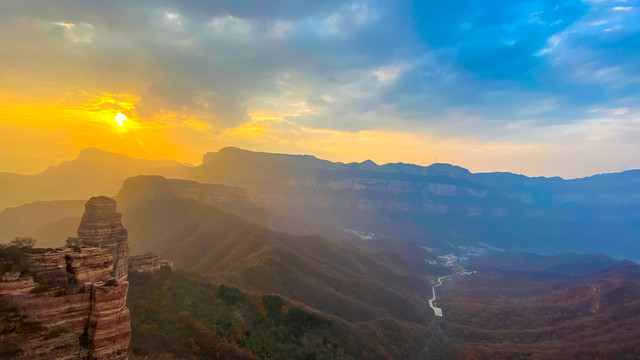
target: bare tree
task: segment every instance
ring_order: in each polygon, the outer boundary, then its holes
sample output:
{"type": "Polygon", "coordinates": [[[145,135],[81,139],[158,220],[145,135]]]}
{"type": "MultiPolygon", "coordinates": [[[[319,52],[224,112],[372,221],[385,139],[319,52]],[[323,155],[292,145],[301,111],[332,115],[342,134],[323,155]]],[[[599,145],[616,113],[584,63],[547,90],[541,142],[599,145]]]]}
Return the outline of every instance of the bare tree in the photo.
{"type": "Polygon", "coordinates": [[[8,244],[11,246],[15,246],[19,248],[34,248],[32,247],[36,245],[36,240],[30,237],[17,237],[8,244]]]}

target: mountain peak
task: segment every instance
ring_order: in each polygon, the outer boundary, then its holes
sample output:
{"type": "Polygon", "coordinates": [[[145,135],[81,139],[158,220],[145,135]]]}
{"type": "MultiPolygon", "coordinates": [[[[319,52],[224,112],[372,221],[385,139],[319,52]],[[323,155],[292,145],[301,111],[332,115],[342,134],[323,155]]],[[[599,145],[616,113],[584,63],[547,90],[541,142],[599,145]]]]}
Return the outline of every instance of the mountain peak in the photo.
{"type": "Polygon", "coordinates": [[[111,152],[101,149],[94,147],[90,147],[82,150],[80,152],[77,159],[98,157],[109,156],[128,157],[127,155],[111,152]]]}
{"type": "Polygon", "coordinates": [[[369,159],[363,161],[360,165],[361,168],[369,169],[378,167],[378,164],[377,164],[373,161],[369,159]]]}
{"type": "Polygon", "coordinates": [[[228,146],[230,147],[225,147],[218,150],[218,153],[231,153],[235,152],[252,153],[253,151],[248,150],[232,146],[228,146]]]}
{"type": "Polygon", "coordinates": [[[318,167],[324,164],[332,164],[328,161],[319,159],[312,155],[301,155],[261,152],[256,152],[235,147],[225,147],[216,152],[209,152],[204,154],[202,165],[224,162],[228,163],[230,162],[250,164],[257,166],[270,164],[285,164],[308,168],[313,167],[318,167]]]}

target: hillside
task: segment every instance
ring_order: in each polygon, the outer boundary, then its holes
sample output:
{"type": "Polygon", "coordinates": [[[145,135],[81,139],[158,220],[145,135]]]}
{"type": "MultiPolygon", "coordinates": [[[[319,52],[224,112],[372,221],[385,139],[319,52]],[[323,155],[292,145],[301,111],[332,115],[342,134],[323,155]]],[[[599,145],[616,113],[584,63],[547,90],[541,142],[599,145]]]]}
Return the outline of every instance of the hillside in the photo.
{"type": "MultiPolygon", "coordinates": [[[[192,200],[182,199],[160,199],[146,202],[130,208],[123,216],[123,222],[129,231],[132,254],[152,249],[163,258],[173,261],[178,268],[200,273],[217,282],[232,284],[246,290],[276,294],[305,305],[326,315],[342,319],[347,327],[355,327],[370,332],[426,333],[425,325],[432,315],[425,300],[430,294],[430,284],[424,279],[425,271],[393,253],[371,253],[346,244],[337,244],[318,236],[296,236],[269,230],[257,224],[192,200]]],[[[416,352],[421,345],[420,338],[411,337],[410,347],[393,342],[383,350],[395,354],[390,358],[399,358],[416,352]]],[[[401,336],[397,341],[405,342],[410,340],[401,336]]]]}
{"type": "Polygon", "coordinates": [[[163,269],[153,274],[131,273],[128,304],[132,312],[132,353],[141,358],[167,359],[188,358],[257,359],[404,359],[417,357],[415,348],[420,348],[430,335],[421,325],[407,323],[401,323],[389,318],[366,322],[351,323],[336,317],[320,313],[300,303],[290,301],[279,296],[241,291],[228,285],[214,284],[197,275],[163,269]]]}
{"type": "MultiPolygon", "coordinates": [[[[329,236],[333,239],[348,239],[349,234],[327,225],[311,223],[292,216],[285,216],[249,202],[244,189],[224,185],[204,184],[193,181],[166,178],[156,175],[141,175],[125,179],[116,198],[121,209],[126,213],[128,208],[142,202],[154,199],[177,198],[192,199],[204,204],[219,208],[248,220],[256,222],[270,229],[299,235],[322,234],[329,236]]],[[[84,207],[85,200],[54,200],[52,201],[39,201],[5,209],[0,212],[0,243],[7,243],[17,237],[29,236],[38,240],[39,247],[61,247],[68,236],[74,236],[84,207]]]]}
{"type": "Polygon", "coordinates": [[[330,226],[302,220],[298,217],[282,215],[274,210],[269,210],[250,202],[245,189],[228,185],[210,184],[178,179],[167,179],[161,176],[153,175],[141,175],[126,179],[118,193],[117,198],[123,209],[126,209],[148,200],[173,198],[190,199],[206,205],[212,206],[237,215],[242,218],[258,223],[270,229],[299,235],[320,234],[326,235],[332,238],[343,238],[348,237],[346,233],[330,226]]]}
{"type": "Polygon", "coordinates": [[[526,357],[532,359],[592,359],[596,358],[619,359],[632,359],[640,355],[640,332],[636,325],[640,320],[640,265],[627,262],[621,262],[599,255],[580,256],[572,254],[549,257],[543,257],[525,254],[501,254],[477,259],[478,274],[458,278],[443,285],[438,302],[445,314],[441,324],[445,353],[458,358],[493,359],[526,357]]]}
{"type": "Polygon", "coordinates": [[[359,309],[351,304],[351,299],[343,297],[342,289],[362,301],[376,302],[380,299],[365,299],[366,292],[377,293],[379,298],[385,295],[394,301],[406,303],[409,313],[404,316],[407,320],[424,316],[424,311],[413,296],[426,294],[428,284],[422,278],[421,270],[400,258],[389,254],[372,254],[346,244],[337,244],[318,236],[297,236],[272,231],[236,216],[196,202],[182,199],[150,201],[128,210],[123,216],[123,221],[130,234],[132,252],[142,252],[153,249],[162,257],[173,261],[179,268],[233,281],[245,287],[275,291],[287,296],[298,297],[306,303],[316,301],[323,306],[317,297],[334,297],[353,307],[353,314],[335,305],[335,311],[344,311],[346,316],[368,321],[371,315],[385,315],[398,311],[389,303],[382,303],[370,308],[365,307],[359,309]],[[307,282],[312,282],[321,287],[308,286],[307,282]]]}
{"type": "Polygon", "coordinates": [[[65,241],[68,236],[75,236],[77,227],[83,212],[85,200],[69,200],[65,201],[41,201],[7,209],[0,211],[0,243],[8,243],[16,237],[23,237],[28,236],[38,240],[38,246],[43,247],[56,247],[63,246],[65,241]]]}
{"type": "Polygon", "coordinates": [[[130,286],[128,305],[132,310],[132,333],[131,352],[137,356],[152,358],[166,358],[168,353],[173,358],[245,359],[292,358],[327,359],[354,359],[345,353],[344,344],[337,336],[336,326],[329,320],[317,314],[306,311],[298,305],[286,303],[278,296],[249,294],[240,291],[236,288],[223,285],[214,285],[197,276],[164,268],[155,273],[143,273],[133,272],[129,274],[130,286]]]}

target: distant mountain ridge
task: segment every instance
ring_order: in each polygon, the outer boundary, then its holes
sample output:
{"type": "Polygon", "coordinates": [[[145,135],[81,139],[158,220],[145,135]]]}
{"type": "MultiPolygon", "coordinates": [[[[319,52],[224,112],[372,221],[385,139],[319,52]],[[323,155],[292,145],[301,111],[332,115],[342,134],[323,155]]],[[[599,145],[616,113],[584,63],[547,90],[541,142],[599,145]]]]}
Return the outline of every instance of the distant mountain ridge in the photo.
{"type": "Polygon", "coordinates": [[[81,151],[77,159],[63,162],[59,165],[51,166],[46,170],[40,173],[32,175],[25,175],[6,173],[0,173],[0,211],[8,207],[21,205],[37,201],[86,199],[103,194],[115,195],[122,185],[122,181],[129,177],[144,174],[164,175],[172,177],[182,178],[189,167],[173,160],[152,160],[131,158],[125,155],[108,152],[94,148],[89,148],[81,151]]]}
{"type": "Polygon", "coordinates": [[[602,174],[580,179],[534,178],[508,173],[470,173],[467,169],[447,164],[434,164],[427,167],[401,163],[378,165],[371,161],[345,164],[332,162],[309,155],[295,155],[262,153],[234,148],[224,148],[219,151],[205,154],[202,165],[193,167],[170,161],[135,159],[94,149],[84,150],[79,158],[35,175],[0,174],[0,208],[43,200],[81,199],[100,194],[116,195],[126,178],[142,175],[154,175],[203,183],[225,185],[245,189],[251,203],[287,217],[299,218],[308,223],[410,241],[445,251],[454,251],[458,245],[482,247],[481,243],[508,250],[546,253],[573,252],[602,252],[613,256],[640,259],[640,245],[636,240],[640,235],[640,169],[613,174],[602,174]]]}
{"type": "Polygon", "coordinates": [[[284,164],[305,168],[312,168],[326,170],[343,170],[357,168],[373,171],[389,173],[402,173],[425,176],[448,176],[452,178],[467,179],[483,184],[492,185],[503,183],[518,185],[541,185],[545,182],[549,185],[556,185],[560,183],[579,183],[586,186],[593,186],[637,184],[640,180],[640,169],[628,170],[620,172],[596,174],[581,178],[565,179],[558,176],[546,177],[542,176],[534,177],[508,172],[486,172],[472,173],[467,169],[459,166],[446,163],[436,163],[426,166],[400,162],[380,165],[369,159],[359,163],[355,162],[350,163],[336,162],[320,159],[312,155],[299,155],[263,152],[256,152],[235,147],[225,147],[216,152],[208,152],[203,155],[202,165],[234,161],[255,164],[269,162],[284,164]]]}
{"type": "Polygon", "coordinates": [[[331,162],[307,155],[291,155],[253,152],[236,148],[225,148],[204,156],[202,165],[193,169],[193,177],[204,182],[231,184],[247,189],[251,201],[277,211],[342,227],[425,244],[446,250],[448,244],[476,246],[479,242],[510,250],[548,253],[567,252],[603,252],[618,257],[640,258],[640,245],[635,241],[640,235],[640,171],[632,170],[615,174],[603,174],[581,179],[534,178],[508,173],[471,173],[466,169],[446,164],[434,164],[427,167],[401,163],[377,165],[371,161],[347,164],[331,162]],[[615,245],[610,241],[615,236],[615,245]]]}
{"type": "Polygon", "coordinates": [[[383,165],[379,165],[371,160],[366,160],[360,163],[354,162],[350,163],[336,162],[320,159],[312,155],[296,155],[272,153],[260,152],[255,152],[234,147],[225,147],[216,152],[208,152],[203,157],[202,165],[237,162],[254,165],[259,165],[261,164],[293,166],[303,168],[325,170],[337,170],[360,169],[390,173],[397,172],[416,175],[431,176],[438,176],[443,175],[455,178],[465,178],[471,175],[468,170],[458,166],[442,163],[437,163],[426,167],[417,165],[402,163],[391,163],[383,165]]]}

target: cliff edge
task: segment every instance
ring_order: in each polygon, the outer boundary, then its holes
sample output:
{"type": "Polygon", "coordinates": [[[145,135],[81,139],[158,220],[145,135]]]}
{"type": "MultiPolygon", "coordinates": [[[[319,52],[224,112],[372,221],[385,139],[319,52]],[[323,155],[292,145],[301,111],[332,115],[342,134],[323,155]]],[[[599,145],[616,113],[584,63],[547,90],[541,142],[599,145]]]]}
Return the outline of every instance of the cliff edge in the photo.
{"type": "Polygon", "coordinates": [[[129,310],[126,306],[127,293],[128,249],[127,233],[120,221],[120,214],[116,212],[116,201],[106,197],[94,197],[87,202],[84,215],[78,230],[79,238],[70,238],[65,248],[45,249],[18,248],[14,246],[0,248],[0,358],[25,359],[104,359],[123,360],[128,358],[127,354],[131,331],[129,310]]]}

